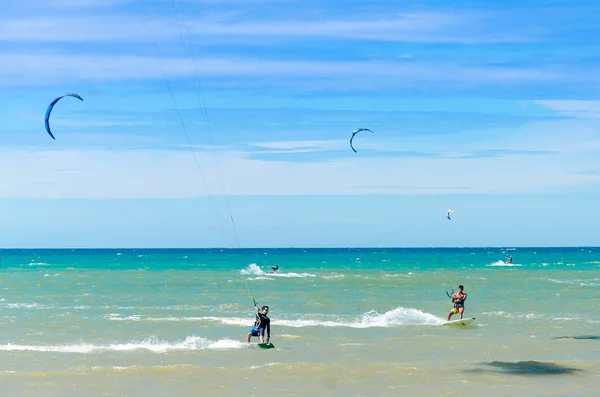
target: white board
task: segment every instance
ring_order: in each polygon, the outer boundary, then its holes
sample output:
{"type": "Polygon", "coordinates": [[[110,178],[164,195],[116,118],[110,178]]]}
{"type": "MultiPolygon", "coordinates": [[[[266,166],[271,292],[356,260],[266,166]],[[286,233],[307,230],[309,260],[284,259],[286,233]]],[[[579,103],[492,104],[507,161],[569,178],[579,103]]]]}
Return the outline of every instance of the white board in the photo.
{"type": "Polygon", "coordinates": [[[444,322],[443,325],[466,325],[474,321],[476,319],[474,318],[465,318],[461,319],[444,322]]]}

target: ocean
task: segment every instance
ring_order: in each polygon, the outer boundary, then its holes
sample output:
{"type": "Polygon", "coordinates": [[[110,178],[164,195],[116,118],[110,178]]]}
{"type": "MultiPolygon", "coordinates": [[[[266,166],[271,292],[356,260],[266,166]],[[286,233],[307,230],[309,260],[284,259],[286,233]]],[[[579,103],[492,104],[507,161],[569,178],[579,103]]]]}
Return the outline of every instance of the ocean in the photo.
{"type": "Polygon", "coordinates": [[[0,251],[0,386],[3,396],[118,396],[171,397],[212,396],[592,396],[600,383],[600,248],[518,248],[320,249],[5,249],[0,251]],[[262,350],[244,343],[254,319],[252,299],[270,307],[272,349],[262,350]],[[464,317],[476,317],[474,322],[465,326],[447,326],[443,324],[452,305],[446,294],[461,284],[468,295],[464,317]],[[278,273],[269,273],[274,265],[279,265],[278,273]],[[503,262],[512,255],[513,264],[503,262]]]}

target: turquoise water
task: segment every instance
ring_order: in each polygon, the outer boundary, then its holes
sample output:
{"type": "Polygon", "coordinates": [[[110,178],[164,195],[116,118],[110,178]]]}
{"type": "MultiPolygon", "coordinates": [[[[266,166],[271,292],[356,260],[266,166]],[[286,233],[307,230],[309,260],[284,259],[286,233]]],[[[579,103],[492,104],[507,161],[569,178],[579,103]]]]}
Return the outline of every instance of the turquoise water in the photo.
{"type": "Polygon", "coordinates": [[[421,395],[469,395],[559,396],[590,395],[600,380],[600,248],[435,248],[427,249],[264,249],[242,250],[0,250],[0,385],[6,396],[263,396],[265,387],[276,396],[383,396],[410,393],[421,395]],[[261,304],[270,305],[274,350],[249,349],[244,338],[253,321],[252,296],[261,304]],[[468,294],[465,316],[477,318],[470,326],[451,327],[442,325],[452,305],[445,294],[463,283],[468,294]],[[507,255],[514,257],[512,266],[503,262],[507,255]],[[275,264],[280,266],[278,273],[268,273],[275,264]]]}

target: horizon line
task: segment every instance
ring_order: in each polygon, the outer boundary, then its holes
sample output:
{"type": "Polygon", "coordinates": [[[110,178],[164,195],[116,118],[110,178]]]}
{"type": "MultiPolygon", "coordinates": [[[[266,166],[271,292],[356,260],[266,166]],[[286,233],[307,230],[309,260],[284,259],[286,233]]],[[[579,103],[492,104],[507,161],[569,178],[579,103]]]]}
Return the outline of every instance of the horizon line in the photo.
{"type": "Polygon", "coordinates": [[[600,248],[600,246],[586,245],[545,246],[531,246],[527,245],[523,246],[514,245],[508,246],[389,246],[385,247],[369,246],[358,246],[352,247],[348,246],[316,247],[295,247],[291,246],[285,247],[27,247],[14,247],[8,248],[4,247],[0,247],[0,251],[3,250],[7,251],[12,250],[275,250],[279,249],[284,250],[304,249],[313,250],[344,249],[377,249],[381,250],[388,249],[517,249],[540,248],[600,248]]]}

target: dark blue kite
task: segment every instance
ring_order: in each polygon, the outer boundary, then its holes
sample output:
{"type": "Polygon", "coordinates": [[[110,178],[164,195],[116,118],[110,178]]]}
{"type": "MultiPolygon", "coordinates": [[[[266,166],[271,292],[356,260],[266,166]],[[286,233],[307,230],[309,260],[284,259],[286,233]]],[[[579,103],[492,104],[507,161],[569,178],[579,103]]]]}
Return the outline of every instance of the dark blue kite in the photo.
{"type": "Polygon", "coordinates": [[[363,128],[359,128],[359,129],[352,133],[352,135],[350,139],[350,145],[352,149],[355,153],[358,152],[354,149],[353,144],[353,140],[355,136],[358,132],[364,131],[368,131],[373,133],[374,132],[369,129],[363,128]]]}
{"type": "Polygon", "coordinates": [[[73,93],[66,93],[62,95],[53,100],[48,107],[46,111],[45,118],[45,126],[47,133],[53,138],[51,139],[55,139],[55,138],[51,131],[49,124],[49,120],[50,114],[55,104],[62,98],[66,96],[71,96],[77,98],[82,101],[84,100],[77,94],[73,93]]]}

